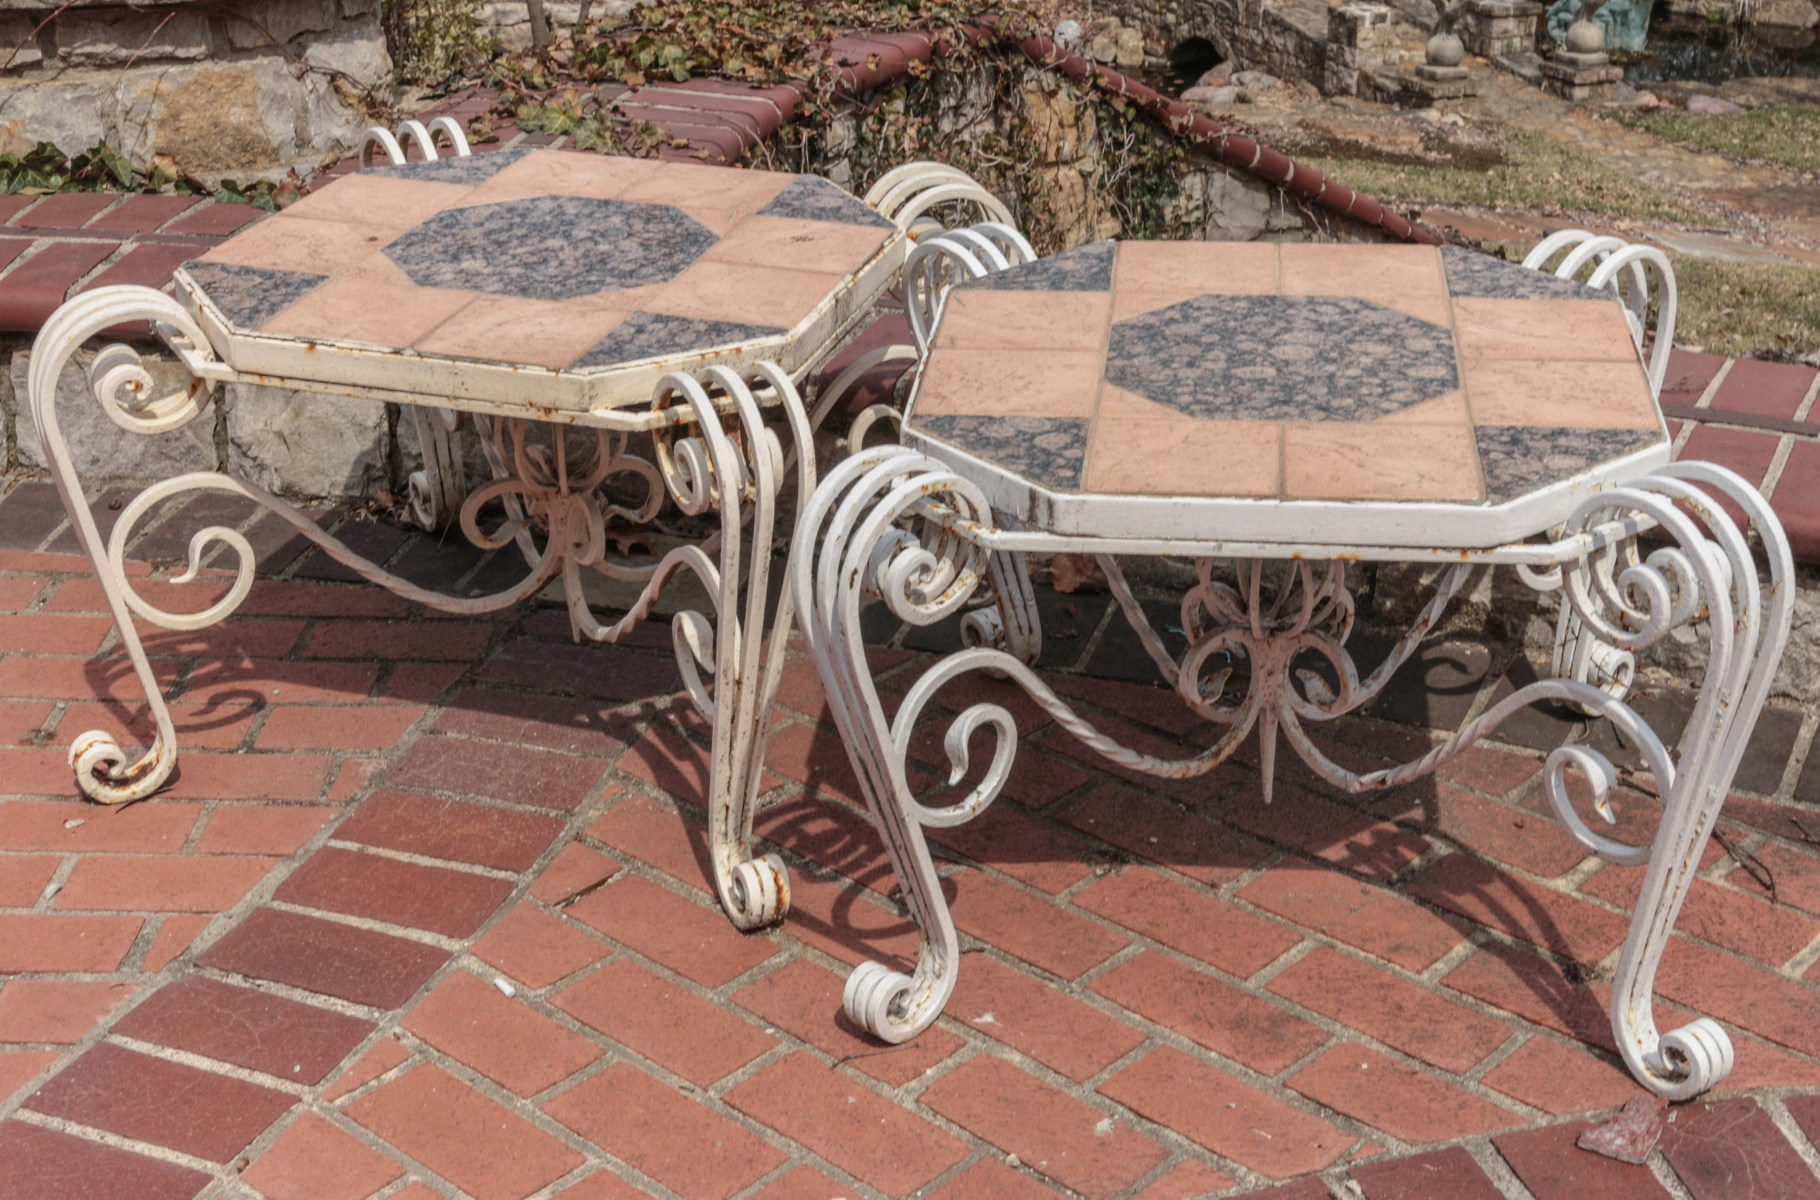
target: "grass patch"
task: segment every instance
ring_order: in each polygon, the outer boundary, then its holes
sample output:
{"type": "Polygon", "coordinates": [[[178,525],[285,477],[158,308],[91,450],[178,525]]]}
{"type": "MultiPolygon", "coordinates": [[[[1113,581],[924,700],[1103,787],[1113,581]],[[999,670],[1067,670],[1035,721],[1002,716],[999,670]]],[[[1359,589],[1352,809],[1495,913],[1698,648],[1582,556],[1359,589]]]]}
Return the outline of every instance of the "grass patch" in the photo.
{"type": "Polygon", "coordinates": [[[1508,162],[1486,169],[1397,164],[1346,159],[1306,159],[1307,164],[1352,188],[1387,201],[1465,204],[1561,215],[1580,213],[1702,224],[1705,218],[1664,192],[1567,145],[1544,138],[1519,138],[1510,148],[1508,162]]]}
{"type": "Polygon", "coordinates": [[[1732,113],[1704,116],[1671,110],[1621,115],[1622,123],[1689,147],[1734,158],[1772,162],[1800,170],[1820,170],[1820,105],[1778,105],[1732,113]]]}
{"type": "Polygon", "coordinates": [[[1744,263],[1680,256],[1673,259],[1680,298],[1676,342],[1699,345],[1709,353],[1793,359],[1820,353],[1820,270],[1794,264],[1744,263]]]}

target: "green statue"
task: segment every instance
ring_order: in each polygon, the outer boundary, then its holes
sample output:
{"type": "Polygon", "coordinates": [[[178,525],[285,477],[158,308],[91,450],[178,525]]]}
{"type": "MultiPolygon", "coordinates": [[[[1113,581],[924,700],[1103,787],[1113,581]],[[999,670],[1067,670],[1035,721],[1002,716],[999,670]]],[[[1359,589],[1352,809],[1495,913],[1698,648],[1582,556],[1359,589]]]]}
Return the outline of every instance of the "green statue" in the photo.
{"type": "Polygon", "coordinates": [[[1587,5],[1581,0],[1552,0],[1547,15],[1547,33],[1556,44],[1564,42],[1569,24],[1581,17],[1583,7],[1593,10],[1583,15],[1601,26],[1605,33],[1604,46],[1607,50],[1639,51],[1643,49],[1647,35],[1653,0],[1608,0],[1602,5],[1587,5]]]}

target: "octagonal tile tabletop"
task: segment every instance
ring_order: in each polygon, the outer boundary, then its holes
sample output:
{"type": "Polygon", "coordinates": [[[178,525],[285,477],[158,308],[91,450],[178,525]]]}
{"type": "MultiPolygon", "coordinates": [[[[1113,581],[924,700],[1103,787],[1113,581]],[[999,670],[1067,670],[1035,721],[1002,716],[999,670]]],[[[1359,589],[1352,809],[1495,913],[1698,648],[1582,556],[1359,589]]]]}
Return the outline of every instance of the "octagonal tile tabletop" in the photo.
{"type": "Polygon", "coordinates": [[[543,150],[521,149],[371,169],[336,180],[179,270],[180,295],[197,311],[221,357],[244,373],[434,397],[457,396],[550,410],[608,409],[646,402],[662,372],[770,359],[794,374],[837,338],[890,282],[905,253],[904,234],[853,196],[818,177],[543,150]]]}
{"type": "Polygon", "coordinates": [[[1463,249],[1420,246],[1104,241],[959,286],[948,296],[909,408],[904,439],[945,459],[983,488],[995,506],[1054,535],[1089,537],[1483,547],[1523,537],[1564,520],[1589,493],[1668,461],[1668,439],[1621,305],[1606,294],[1463,249]]]}

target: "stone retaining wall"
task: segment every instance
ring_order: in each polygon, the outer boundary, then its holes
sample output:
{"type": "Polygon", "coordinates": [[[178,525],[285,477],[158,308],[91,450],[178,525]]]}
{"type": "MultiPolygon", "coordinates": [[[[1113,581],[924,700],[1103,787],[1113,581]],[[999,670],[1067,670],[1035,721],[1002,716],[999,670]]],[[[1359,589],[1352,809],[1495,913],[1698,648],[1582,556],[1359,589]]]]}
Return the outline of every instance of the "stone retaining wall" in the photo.
{"type": "Polygon", "coordinates": [[[1425,29],[1434,18],[1431,0],[1397,0],[1393,3],[1352,3],[1331,5],[1321,0],[1112,0],[1096,7],[1142,32],[1147,59],[1157,68],[1166,62],[1172,49],[1191,38],[1205,38],[1241,67],[1313,84],[1327,95],[1357,95],[1369,100],[1393,104],[1405,101],[1399,69],[1385,60],[1413,26],[1425,29]]]}
{"type": "Polygon", "coordinates": [[[47,139],[70,155],[104,141],[142,168],[162,154],[205,182],[281,177],[293,168],[303,173],[356,148],[366,125],[361,108],[370,94],[390,99],[391,67],[378,20],[379,0],[250,0],[232,5],[181,0],[137,0],[133,5],[96,0],[10,0],[0,20],[0,153],[21,153],[47,139]]]}
{"type": "MultiPolygon", "coordinates": [[[[981,169],[980,178],[1011,205],[1028,232],[1040,228],[1059,233],[1059,244],[1039,247],[1048,253],[1100,238],[1134,235],[1124,224],[1119,174],[1132,165],[1100,126],[1095,92],[1036,65],[985,63],[972,68],[946,88],[934,121],[945,159],[960,164],[998,159],[988,144],[1014,130],[1022,157],[1000,175],[981,169]],[[1017,72],[1008,87],[998,74],[1005,71],[1017,72]]],[[[1383,231],[1353,222],[1320,217],[1257,176],[1225,166],[1204,154],[1191,152],[1177,164],[1173,181],[1176,193],[1161,203],[1161,222],[1183,236],[1208,240],[1383,240],[1383,231]]],[[[851,163],[862,136],[860,122],[852,115],[836,118],[811,169],[849,188],[862,191],[864,183],[851,163]]]]}

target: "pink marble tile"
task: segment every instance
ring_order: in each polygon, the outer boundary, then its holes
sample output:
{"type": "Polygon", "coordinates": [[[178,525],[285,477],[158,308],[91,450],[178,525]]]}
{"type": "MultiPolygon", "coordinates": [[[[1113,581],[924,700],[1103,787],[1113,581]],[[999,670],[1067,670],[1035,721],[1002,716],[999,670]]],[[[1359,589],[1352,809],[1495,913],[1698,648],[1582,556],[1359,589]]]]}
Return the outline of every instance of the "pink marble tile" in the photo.
{"type": "Polygon", "coordinates": [[[1110,295],[1096,292],[1033,292],[991,289],[960,289],[949,294],[935,340],[934,347],[1054,349],[1102,348],[1107,344],[1110,314],[1110,295]]]}
{"type": "Polygon", "coordinates": [[[580,357],[629,314],[598,307],[580,308],[569,302],[551,302],[481,294],[416,342],[416,349],[426,353],[562,368],[580,357]]]}
{"type": "Polygon", "coordinates": [[[703,261],[696,261],[643,305],[645,311],[777,327],[793,326],[842,285],[844,276],[810,271],[703,261]]]}
{"type": "Polygon", "coordinates": [[[368,279],[338,278],[324,283],[263,324],[262,331],[279,335],[356,342],[392,348],[409,347],[474,298],[475,293],[387,283],[368,279]]]}
{"type": "Polygon", "coordinates": [[[1182,419],[1184,414],[1180,411],[1105,381],[1100,388],[1097,416],[1114,420],[1139,419],[1174,420],[1182,419]]]}
{"type": "Polygon", "coordinates": [[[631,201],[677,205],[694,215],[697,209],[733,216],[743,216],[759,209],[792,182],[795,175],[683,163],[666,162],[650,175],[627,188],[618,198],[631,201]]]}
{"type": "Polygon", "coordinates": [[[617,198],[630,187],[648,178],[660,168],[658,161],[590,153],[536,150],[501,170],[478,187],[483,194],[498,190],[516,193],[526,192],[606,199],[617,198]]]}
{"type": "Polygon", "coordinates": [[[869,261],[896,231],[880,226],[753,215],[738,223],[730,232],[703,254],[702,261],[724,262],[795,270],[811,264],[819,271],[851,273],[869,261]]]}
{"type": "Polygon", "coordinates": [[[566,303],[583,308],[596,307],[628,312],[638,310],[663,290],[665,284],[653,284],[638,287],[611,289],[572,298],[566,303]]]}
{"type": "Polygon", "coordinates": [[[450,207],[463,208],[540,198],[550,193],[542,190],[501,187],[473,188],[459,203],[450,207]]]}
{"type": "Polygon", "coordinates": [[[1112,300],[1111,319],[1114,323],[1176,304],[1193,298],[1202,293],[1190,292],[1139,291],[1114,291],[1112,300]]]}
{"type": "Polygon", "coordinates": [[[404,231],[400,228],[365,228],[338,221],[320,221],[282,213],[260,222],[201,256],[203,260],[264,268],[327,275],[336,274],[357,263],[404,231]]]}
{"type": "Polygon", "coordinates": [[[467,186],[383,175],[357,173],[340,177],[297,201],[285,210],[285,216],[346,222],[364,226],[412,228],[433,215],[464,202],[473,190],[467,186]]]}
{"type": "Polygon", "coordinates": [[[1451,328],[1453,321],[1451,307],[1447,300],[1439,298],[1409,295],[1380,295],[1372,298],[1377,304],[1444,328],[1451,328]]]}
{"type": "Polygon", "coordinates": [[[1461,357],[1540,360],[1600,360],[1638,362],[1636,350],[1620,305],[1607,300],[1497,299],[1462,298],[1453,300],[1456,338],[1461,357]]]}
{"type": "Polygon", "coordinates": [[[341,273],[344,277],[366,279],[406,286],[414,286],[413,281],[382,249],[369,254],[341,273]]]}
{"type": "Polygon", "coordinates": [[[1463,375],[1474,419],[1478,424],[1654,429],[1660,421],[1642,366],[1631,363],[1590,361],[1573,363],[1488,359],[1467,361],[1463,375]]]}
{"type": "Polygon", "coordinates": [[[1115,291],[1185,292],[1195,294],[1268,294],[1278,290],[1278,248],[1274,243],[1124,241],[1119,244],[1114,274],[1115,291]]]}
{"type": "Polygon", "coordinates": [[[1387,296],[1427,296],[1439,298],[1447,295],[1438,249],[1422,245],[1290,243],[1279,246],[1282,293],[1356,297],[1375,300],[1387,296]]]}
{"type": "Polygon", "coordinates": [[[1287,424],[1284,428],[1284,495],[1291,499],[1442,501],[1471,502],[1481,500],[1483,494],[1472,430],[1466,426],[1325,422],[1287,424]]]}
{"type": "Polygon", "coordinates": [[[931,356],[918,385],[915,412],[926,415],[986,414],[1012,416],[1092,417],[1101,369],[1101,354],[1095,351],[949,349],[931,356]]]}
{"type": "Polygon", "coordinates": [[[1377,419],[1376,424],[1467,424],[1471,420],[1464,392],[1456,390],[1377,419]]]}
{"type": "Polygon", "coordinates": [[[1087,491],[1105,494],[1222,497],[1265,497],[1279,494],[1280,433],[1278,425],[1270,422],[1204,421],[1178,417],[1170,419],[1138,419],[1097,422],[1085,459],[1084,484],[1087,491]]]}

